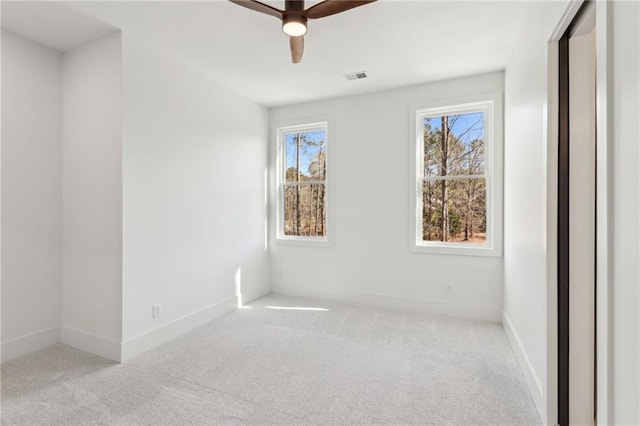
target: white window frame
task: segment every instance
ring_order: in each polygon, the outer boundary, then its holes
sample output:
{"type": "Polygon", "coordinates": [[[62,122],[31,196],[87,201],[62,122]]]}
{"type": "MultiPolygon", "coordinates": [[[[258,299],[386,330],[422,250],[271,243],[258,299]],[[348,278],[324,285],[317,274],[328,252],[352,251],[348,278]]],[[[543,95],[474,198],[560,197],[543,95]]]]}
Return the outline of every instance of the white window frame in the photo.
{"type": "MultiPolygon", "coordinates": [[[[275,210],[274,214],[275,220],[275,240],[276,244],[316,247],[333,247],[333,201],[331,184],[333,172],[331,140],[332,140],[331,127],[331,120],[326,118],[311,120],[299,120],[286,122],[274,123],[276,147],[275,157],[275,210]],[[325,187],[325,221],[325,236],[321,237],[311,236],[300,236],[284,235],[284,193],[286,165],[286,158],[285,133],[309,131],[323,129],[325,133],[326,157],[326,171],[324,183],[325,187]]],[[[323,183],[319,181],[313,183],[323,183]]]]}
{"type": "Polygon", "coordinates": [[[410,119],[411,126],[410,198],[412,205],[410,212],[410,251],[417,253],[502,257],[503,225],[503,120],[502,93],[493,93],[458,99],[452,99],[426,104],[412,105],[410,119]],[[483,112],[485,119],[485,167],[487,215],[487,239],[485,243],[444,242],[436,241],[422,241],[422,212],[423,208],[422,195],[424,150],[423,133],[423,118],[469,113],[483,112]]]}

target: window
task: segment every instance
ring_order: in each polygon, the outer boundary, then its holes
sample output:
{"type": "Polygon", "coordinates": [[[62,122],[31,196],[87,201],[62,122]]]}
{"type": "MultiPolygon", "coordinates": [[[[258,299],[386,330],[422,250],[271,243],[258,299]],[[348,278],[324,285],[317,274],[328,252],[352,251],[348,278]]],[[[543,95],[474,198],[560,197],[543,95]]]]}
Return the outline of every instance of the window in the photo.
{"type": "Polygon", "coordinates": [[[328,183],[328,160],[327,156],[328,138],[328,122],[285,127],[278,128],[278,215],[278,227],[277,234],[279,240],[298,241],[307,241],[313,243],[328,243],[327,199],[328,183]]]}
{"type": "Polygon", "coordinates": [[[414,251],[421,251],[452,254],[464,254],[501,256],[500,214],[501,190],[501,170],[501,145],[497,136],[502,136],[495,121],[500,114],[496,112],[500,97],[495,95],[492,99],[443,107],[415,109],[415,198],[415,214],[412,235],[414,251]]]}

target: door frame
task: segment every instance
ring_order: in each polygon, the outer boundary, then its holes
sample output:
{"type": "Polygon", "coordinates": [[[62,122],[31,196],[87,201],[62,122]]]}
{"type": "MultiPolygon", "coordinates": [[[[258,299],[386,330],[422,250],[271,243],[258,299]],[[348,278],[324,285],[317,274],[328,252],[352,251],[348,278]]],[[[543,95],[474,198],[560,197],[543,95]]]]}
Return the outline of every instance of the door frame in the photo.
{"type": "MultiPolygon", "coordinates": [[[[582,8],[585,0],[571,0],[548,42],[548,54],[547,142],[545,146],[547,162],[547,353],[546,425],[565,425],[568,418],[568,351],[568,345],[560,347],[560,340],[568,339],[568,318],[558,318],[558,304],[569,302],[559,292],[559,274],[568,271],[568,256],[559,251],[568,249],[568,231],[558,227],[559,219],[568,212],[568,206],[559,205],[564,200],[558,196],[568,189],[568,176],[560,176],[564,172],[559,169],[559,160],[568,161],[568,156],[561,159],[559,155],[561,127],[560,90],[569,90],[561,86],[560,69],[561,40],[582,8]]],[[[596,232],[596,369],[595,373],[597,423],[601,425],[610,424],[609,408],[611,403],[609,380],[611,369],[610,313],[611,291],[611,214],[612,210],[611,147],[609,142],[611,133],[609,111],[610,63],[609,35],[610,1],[594,1],[596,20],[596,232]]]]}
{"type": "Polygon", "coordinates": [[[612,242],[613,194],[611,173],[613,156],[612,149],[612,131],[609,105],[611,100],[608,94],[610,90],[611,63],[609,46],[611,38],[610,33],[611,4],[607,1],[597,1],[595,5],[596,9],[596,124],[596,232],[596,401],[597,423],[601,425],[611,424],[610,411],[611,399],[609,379],[612,373],[611,360],[612,347],[610,338],[612,322],[610,318],[612,295],[611,286],[613,282],[610,263],[613,258],[612,254],[613,246],[612,242]]]}

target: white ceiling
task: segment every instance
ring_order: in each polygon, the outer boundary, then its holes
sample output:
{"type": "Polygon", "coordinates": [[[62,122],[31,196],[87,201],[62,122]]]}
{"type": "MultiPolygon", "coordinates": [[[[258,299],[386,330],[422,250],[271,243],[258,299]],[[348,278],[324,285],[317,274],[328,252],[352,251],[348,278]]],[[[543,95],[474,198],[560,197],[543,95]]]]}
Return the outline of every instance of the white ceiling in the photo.
{"type": "Polygon", "coordinates": [[[1,5],[2,23],[2,28],[30,39],[38,43],[60,51],[70,50],[88,41],[99,38],[114,31],[114,28],[104,23],[73,11],[52,2],[10,2],[2,1],[1,5]]]}
{"type": "MultiPolygon", "coordinates": [[[[505,67],[514,39],[531,4],[524,1],[415,1],[382,0],[337,15],[310,21],[302,64],[291,64],[287,37],[282,33],[278,19],[237,6],[227,1],[77,1],[61,3],[45,2],[2,2],[2,27],[56,49],[64,51],[116,28],[169,54],[251,99],[268,106],[282,105],[379,90],[501,69],[505,67]],[[370,76],[365,80],[347,81],[342,74],[366,70],[370,76]]],[[[283,1],[265,1],[274,7],[283,8],[283,1]]],[[[318,2],[309,0],[307,7],[318,2]]]]}

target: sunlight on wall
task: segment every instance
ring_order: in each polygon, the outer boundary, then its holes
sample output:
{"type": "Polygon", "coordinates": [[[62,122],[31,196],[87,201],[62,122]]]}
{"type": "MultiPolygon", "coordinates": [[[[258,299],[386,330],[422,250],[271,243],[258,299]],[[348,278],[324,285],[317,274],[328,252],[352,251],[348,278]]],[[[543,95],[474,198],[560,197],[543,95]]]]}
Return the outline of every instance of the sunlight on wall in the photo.
{"type": "Polygon", "coordinates": [[[241,283],[241,267],[238,267],[234,275],[235,293],[235,294],[237,298],[237,306],[238,308],[242,308],[242,295],[241,290],[242,292],[241,283]]]}
{"type": "Polygon", "coordinates": [[[241,267],[238,267],[234,275],[235,295],[237,299],[237,309],[252,309],[252,306],[243,306],[242,291],[242,278],[241,267]]]}
{"type": "Polygon", "coordinates": [[[268,168],[265,168],[264,173],[264,249],[266,253],[268,250],[268,218],[269,220],[268,209],[268,168]]]}

